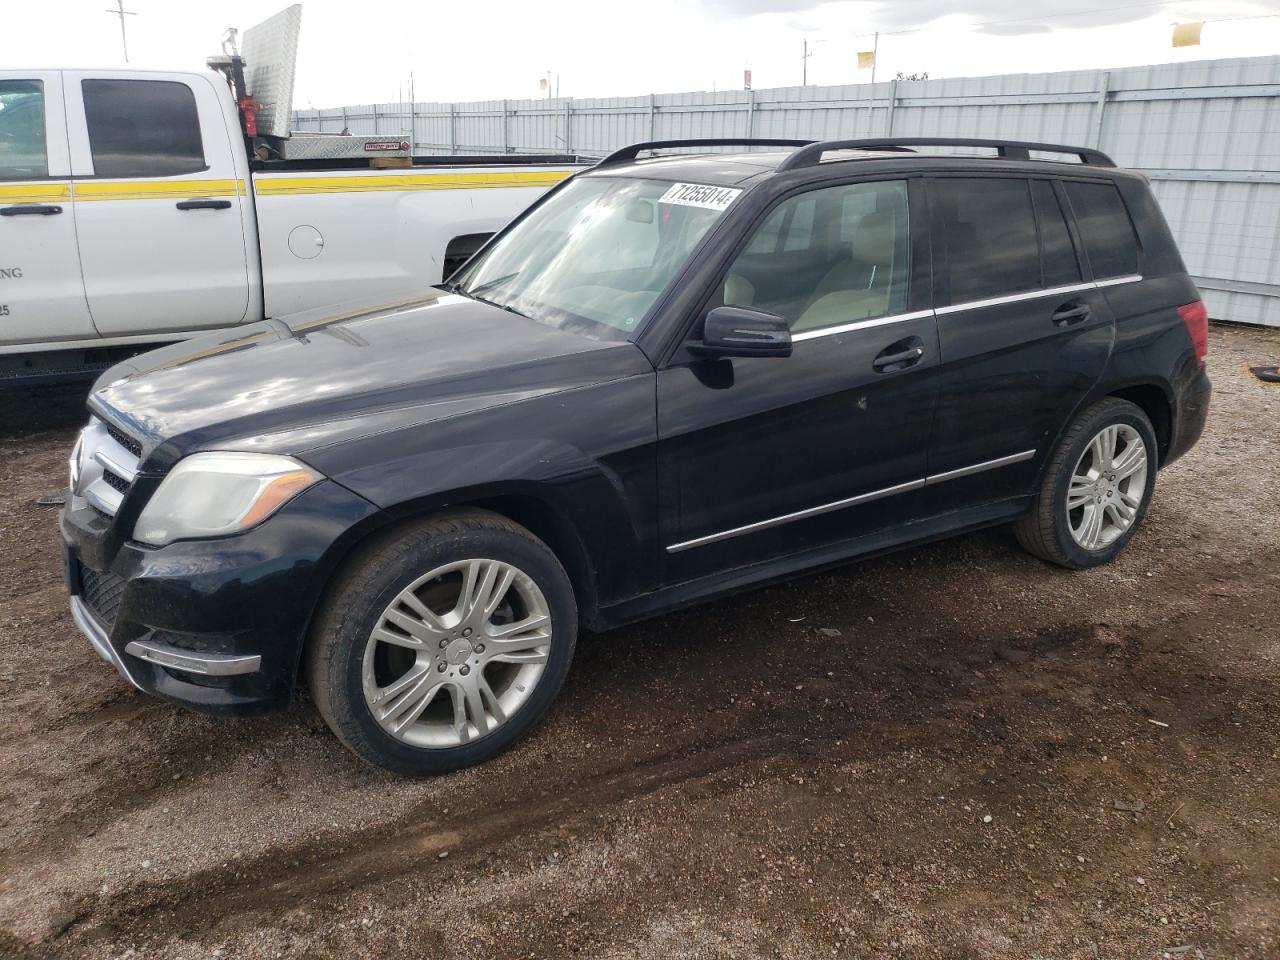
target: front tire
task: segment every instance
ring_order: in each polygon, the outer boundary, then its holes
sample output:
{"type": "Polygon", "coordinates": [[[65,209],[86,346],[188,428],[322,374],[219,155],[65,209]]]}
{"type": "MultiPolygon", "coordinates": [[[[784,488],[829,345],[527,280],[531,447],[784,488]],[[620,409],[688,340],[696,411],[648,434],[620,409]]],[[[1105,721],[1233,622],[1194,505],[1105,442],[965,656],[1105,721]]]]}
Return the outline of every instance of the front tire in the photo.
{"type": "Polygon", "coordinates": [[[1109,562],[1128,544],[1145,517],[1154,489],[1159,454],[1155,434],[1148,416],[1134,403],[1109,397],[1089,407],[1074,420],[1061,439],[1047,467],[1033,508],[1015,522],[1014,533],[1023,548],[1046,561],[1071,569],[1085,569],[1109,562]]]}
{"type": "Polygon", "coordinates": [[[321,714],[340,741],[368,763],[405,775],[437,774],[482,762],[511,747],[546,713],[567,675],[576,642],[577,612],[571,582],[553,552],[529,531],[494,513],[476,510],[444,514],[406,528],[361,550],[330,588],[309,638],[306,663],[309,688],[321,714]]]}

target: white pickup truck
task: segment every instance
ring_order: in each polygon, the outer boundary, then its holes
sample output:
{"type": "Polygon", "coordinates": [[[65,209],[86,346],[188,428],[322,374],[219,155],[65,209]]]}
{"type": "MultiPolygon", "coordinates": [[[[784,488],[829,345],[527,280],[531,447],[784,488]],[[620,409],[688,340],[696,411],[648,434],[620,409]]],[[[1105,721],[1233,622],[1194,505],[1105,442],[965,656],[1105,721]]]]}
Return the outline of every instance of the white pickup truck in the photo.
{"type": "Polygon", "coordinates": [[[410,158],[407,143],[341,138],[380,159],[298,160],[252,136],[252,117],[244,130],[245,106],[221,72],[56,70],[0,71],[0,382],[51,380],[99,369],[144,345],[344,301],[393,302],[436,284],[545,190],[576,171],[569,157],[410,158]],[[373,169],[386,160],[387,151],[400,154],[400,167],[373,169]]]}

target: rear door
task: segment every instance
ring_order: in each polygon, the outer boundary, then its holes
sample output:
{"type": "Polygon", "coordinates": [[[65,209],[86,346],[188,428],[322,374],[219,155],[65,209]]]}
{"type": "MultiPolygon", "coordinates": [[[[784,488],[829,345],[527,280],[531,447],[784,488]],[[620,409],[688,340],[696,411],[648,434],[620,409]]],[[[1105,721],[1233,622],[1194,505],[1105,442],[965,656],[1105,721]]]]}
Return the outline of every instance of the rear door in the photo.
{"type": "Polygon", "coordinates": [[[677,582],[871,535],[911,520],[919,511],[936,380],[938,354],[934,318],[928,309],[927,228],[919,225],[920,181],[901,179],[823,186],[778,202],[726,271],[708,308],[726,304],[771,312],[789,320],[795,345],[788,358],[700,359],[682,349],[658,375],[659,463],[668,582],[677,582]]]}
{"type": "Polygon", "coordinates": [[[1088,280],[1064,214],[1060,186],[1052,180],[1008,177],[938,176],[929,180],[935,274],[935,299],[941,354],[939,396],[929,459],[929,509],[935,512],[1001,500],[1029,492],[1039,466],[1061,429],[1105,369],[1114,338],[1114,317],[1104,295],[1088,280]]]}
{"type": "Polygon", "coordinates": [[[67,72],[66,81],[76,221],[87,300],[96,328],[105,336],[224,326],[244,321],[249,310],[249,252],[244,213],[244,179],[237,175],[232,134],[212,81],[182,75],[67,72]]]}
{"type": "Polygon", "coordinates": [[[60,73],[56,71],[0,71],[0,342],[9,343],[87,339],[96,334],[86,305],[71,205],[70,166],[60,73]]]}

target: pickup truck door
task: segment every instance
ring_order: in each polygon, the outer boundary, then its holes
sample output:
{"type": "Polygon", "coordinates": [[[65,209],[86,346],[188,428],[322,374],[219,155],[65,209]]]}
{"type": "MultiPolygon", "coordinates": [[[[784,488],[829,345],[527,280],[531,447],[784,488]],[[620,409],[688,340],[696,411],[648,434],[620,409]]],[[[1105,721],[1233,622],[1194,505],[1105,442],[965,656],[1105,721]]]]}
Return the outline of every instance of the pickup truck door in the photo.
{"type": "Polygon", "coordinates": [[[244,162],[237,162],[238,132],[229,127],[228,113],[213,75],[99,73],[69,70],[64,72],[73,179],[75,220],[87,299],[95,326],[104,337],[227,326],[244,321],[250,312],[250,244],[256,242],[246,227],[244,162]]]}
{"type": "Polygon", "coordinates": [[[93,338],[95,333],[86,304],[71,206],[70,166],[60,72],[56,71],[1,71],[0,76],[0,341],[10,344],[93,338]]]}

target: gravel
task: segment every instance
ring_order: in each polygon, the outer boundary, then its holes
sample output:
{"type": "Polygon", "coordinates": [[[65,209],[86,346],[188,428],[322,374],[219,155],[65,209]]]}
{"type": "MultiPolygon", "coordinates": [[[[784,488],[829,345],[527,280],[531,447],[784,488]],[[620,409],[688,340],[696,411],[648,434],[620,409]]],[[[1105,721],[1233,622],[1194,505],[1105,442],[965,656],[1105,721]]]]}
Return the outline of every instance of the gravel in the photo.
{"type": "Polygon", "coordinates": [[[83,413],[75,388],[19,391],[0,406],[0,741],[0,956],[16,958],[418,956],[453,958],[983,958],[1276,957],[1280,949],[1280,490],[1280,387],[1259,383],[1245,368],[1280,357],[1277,332],[1212,328],[1213,414],[1203,443],[1161,475],[1146,527],[1115,565],[1079,574],[1050,568],[1019,551],[1006,530],[986,531],[806,578],[584,640],[561,700],[531,738],[491,764],[432,780],[402,781],[363,766],[341,748],[305,701],[277,717],[214,720],[134,693],[96,658],[71,624],[61,583],[54,508],[36,500],[65,483],[65,458],[83,413]]]}

